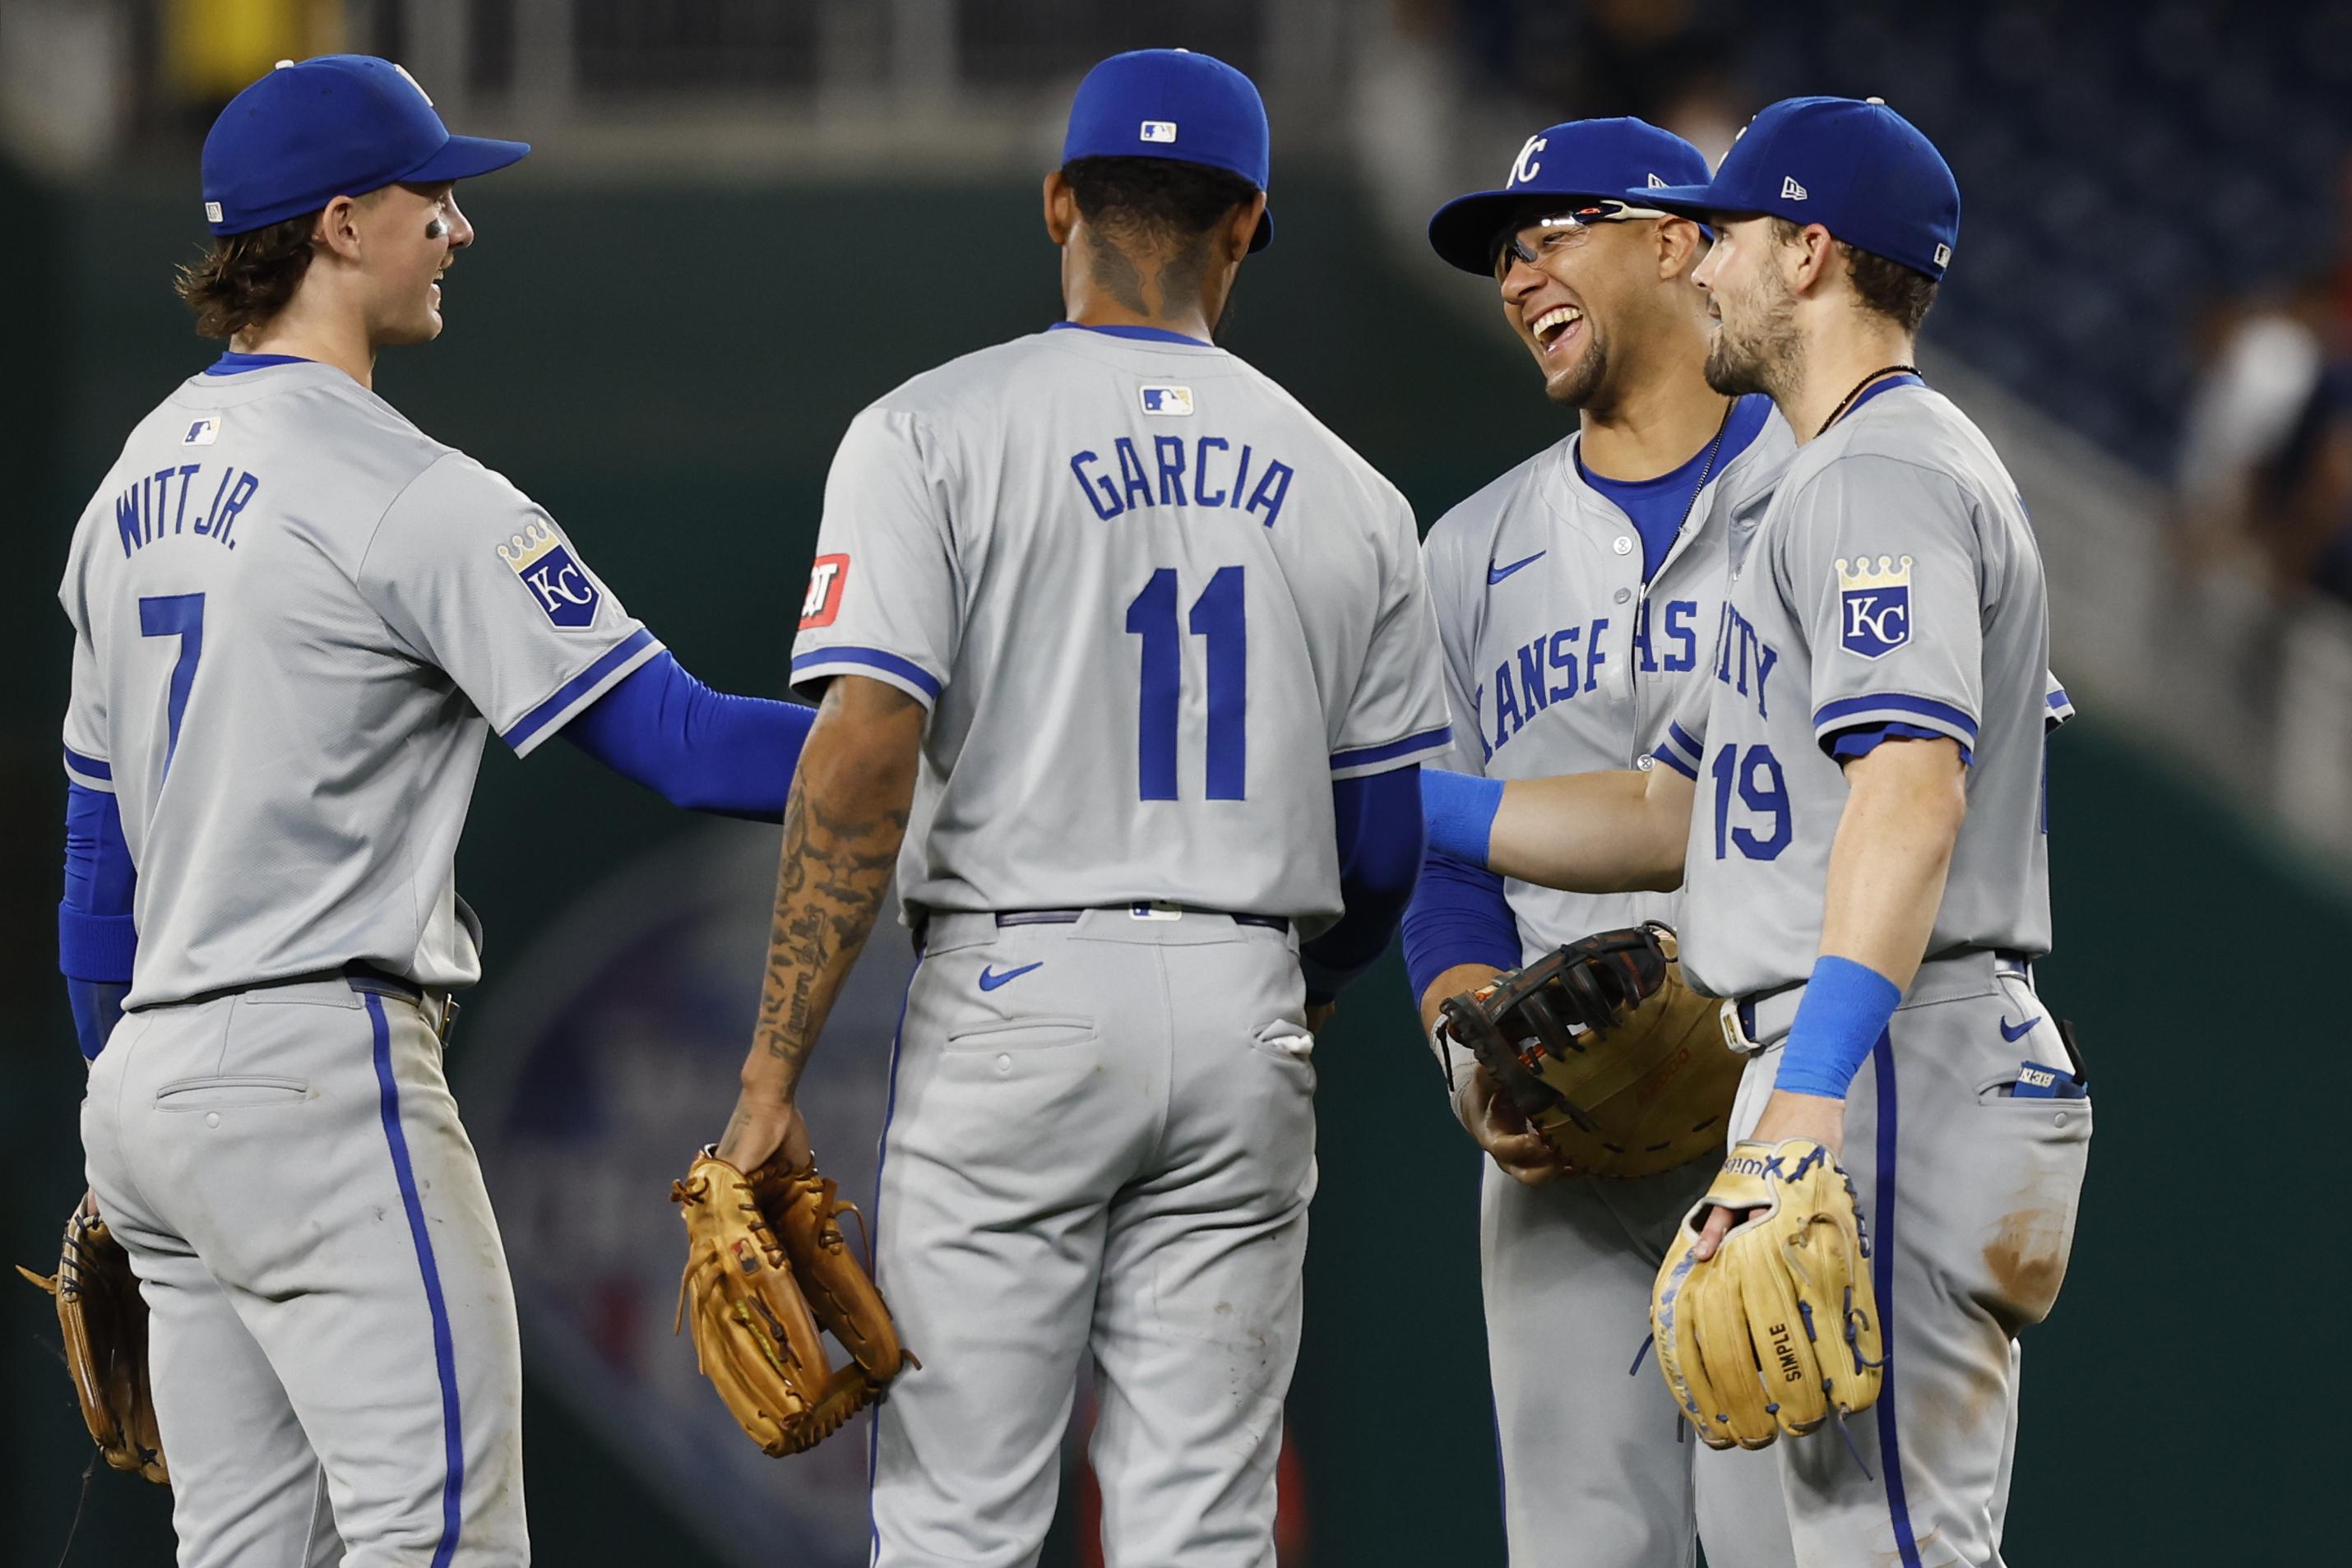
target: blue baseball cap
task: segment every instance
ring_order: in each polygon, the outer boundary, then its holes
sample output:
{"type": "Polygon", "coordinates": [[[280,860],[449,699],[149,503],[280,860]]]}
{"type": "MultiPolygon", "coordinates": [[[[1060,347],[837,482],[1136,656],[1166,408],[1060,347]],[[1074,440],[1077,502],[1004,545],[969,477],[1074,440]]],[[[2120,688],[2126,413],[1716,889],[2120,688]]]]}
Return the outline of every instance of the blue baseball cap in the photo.
{"type": "Polygon", "coordinates": [[[1756,114],[1709,181],[1663,190],[1627,191],[1626,196],[1679,211],[1772,214],[1801,225],[1819,223],[1846,244],[1940,279],[1948,265],[1959,225],[1960,199],[1956,179],[1945,160],[1925,135],[1879,99],[1811,97],[1780,100],[1756,114]]]}
{"type": "Polygon", "coordinates": [[[530,152],[529,143],[451,135],[420,87],[396,64],[374,57],[332,54],[298,62],[286,61],[237,94],[222,111],[205,140],[201,183],[207,224],[216,236],[244,233],[320,209],[336,195],[361,195],[396,183],[428,183],[475,177],[511,164],[530,152]]]}
{"type": "MultiPolygon", "coordinates": [[[[1147,157],[1194,163],[1232,172],[1265,192],[1271,157],[1267,116],[1258,90],[1247,76],[1213,57],[1181,49],[1145,49],[1114,55],[1094,67],[1080,83],[1072,105],[1062,154],[1064,164],[1086,157],[1147,157]]],[[[1264,215],[1249,248],[1254,253],[1270,244],[1274,227],[1270,212],[1264,215]]]]}
{"type": "Polygon", "coordinates": [[[1552,126],[1528,140],[1514,161],[1504,188],[1464,195],[1445,204],[1429,220],[1429,239],[1438,256],[1457,268],[1490,277],[1501,227],[1531,198],[1549,197],[1626,200],[1648,206],[1635,188],[1677,186],[1706,180],[1707,167],[1702,153],[1685,139],[1634,117],[1576,120],[1552,126]]]}

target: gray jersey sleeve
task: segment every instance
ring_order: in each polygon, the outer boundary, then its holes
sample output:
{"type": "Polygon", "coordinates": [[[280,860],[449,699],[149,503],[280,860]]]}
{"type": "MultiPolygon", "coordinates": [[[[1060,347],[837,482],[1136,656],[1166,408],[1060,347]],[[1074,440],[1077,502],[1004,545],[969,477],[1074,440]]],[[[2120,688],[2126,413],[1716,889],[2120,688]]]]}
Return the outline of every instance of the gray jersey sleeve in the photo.
{"type": "Polygon", "coordinates": [[[794,686],[806,689],[839,674],[859,674],[884,681],[929,706],[937,699],[952,666],[962,632],[945,459],[929,426],[913,413],[877,406],[861,412],[844,434],[829,474],[816,555],[793,648],[792,676],[794,686]]]}
{"type": "Polygon", "coordinates": [[[68,592],[61,596],[74,629],[68,706],[63,726],[64,762],[69,781],[104,793],[114,793],[108,731],[104,685],[100,674],[88,616],[75,591],[79,573],[68,577],[68,592]]]}
{"type": "Polygon", "coordinates": [[[1783,589],[1811,651],[1810,694],[1814,736],[1826,749],[1843,730],[1885,723],[1906,724],[1948,736],[1973,753],[1983,702],[1982,591],[1975,527],[1967,497],[1952,475],[1895,459],[1856,453],[1826,467],[1795,500],[1806,525],[1784,531],[1783,589]]]}
{"type": "Polygon", "coordinates": [[[375,530],[359,569],[357,587],[363,599],[419,658],[447,673],[509,747],[525,755],[657,651],[660,645],[579,559],[552,518],[503,476],[454,452],[432,465],[396,497],[375,530]]]}
{"type": "Polygon", "coordinates": [[[1331,768],[1333,779],[1373,774],[1409,762],[1437,761],[1448,743],[1448,706],[1438,630],[1409,507],[1399,497],[1381,539],[1381,605],[1360,672],[1345,706],[1332,745],[1331,768]]]}
{"type": "MultiPolygon", "coordinates": [[[[1714,681],[1699,679],[1684,681],[1680,685],[1664,734],[1652,755],[1658,764],[1668,767],[1696,782],[1703,763],[1714,681]]],[[[1719,661],[1724,655],[1719,646],[1715,656],[1719,661]]],[[[1723,631],[1728,632],[1728,616],[1723,631]]]]}
{"type": "Polygon", "coordinates": [[[1423,570],[1437,617],[1441,658],[1453,735],[1451,749],[1439,760],[1446,768],[1471,774],[1482,774],[1485,767],[1474,669],[1480,603],[1474,602],[1462,565],[1461,528],[1448,528],[1443,519],[1423,543],[1423,570]]]}

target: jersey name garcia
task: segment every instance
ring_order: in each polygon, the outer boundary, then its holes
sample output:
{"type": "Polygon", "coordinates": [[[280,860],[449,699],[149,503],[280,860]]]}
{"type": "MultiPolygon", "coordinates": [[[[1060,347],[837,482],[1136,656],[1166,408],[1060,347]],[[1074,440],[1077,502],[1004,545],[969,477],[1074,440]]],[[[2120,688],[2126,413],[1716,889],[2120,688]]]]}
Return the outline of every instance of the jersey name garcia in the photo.
{"type": "Polygon", "coordinates": [[[979,351],[915,379],[861,413],[845,434],[828,478],[824,521],[792,666],[803,688],[845,673],[889,682],[931,708],[898,884],[905,901],[932,910],[998,911],[1162,901],[1298,919],[1308,936],[1340,913],[1331,781],[1439,756],[1448,741],[1436,639],[1409,507],[1393,487],[1274,383],[1223,350],[1169,334],[1060,328],[979,351]]]}
{"type": "Polygon", "coordinates": [[[1880,387],[1791,460],[1747,555],[1737,562],[1707,680],[1673,726],[1659,756],[1697,783],[1685,863],[1683,959],[1694,983],[1715,996],[1756,995],[1804,980],[1818,956],[1830,849],[1849,794],[1831,747],[1845,730],[1890,724],[1957,742],[1969,760],[1968,805],[1927,956],[1982,947],[2040,956],[2050,947],[2043,764],[2046,730],[2069,709],[2048,673],[2047,592],[2038,549],[2016,486],[1984,436],[1948,400],[1907,377],[1880,387]]]}
{"type": "MultiPolygon", "coordinates": [[[[1760,397],[1732,412],[1732,424],[1744,438],[1697,493],[1679,537],[1646,587],[1637,530],[1622,510],[1580,476],[1574,434],[1514,468],[1449,511],[1431,531],[1423,550],[1443,642],[1455,740],[1447,766],[1489,778],[1525,779],[1649,766],[1672,716],[1707,678],[1725,599],[1733,544],[1756,528],[1795,445],[1785,424],[1760,397]]],[[[1678,897],[1661,894],[1583,894],[1507,879],[1505,894],[1518,925],[1525,961],[1593,931],[1677,916],[1678,897]]]]}
{"type": "Polygon", "coordinates": [[[453,863],[486,737],[492,728],[526,753],[659,649],[580,559],[554,521],[502,477],[423,433],[338,369],[299,361],[192,377],[140,423],[78,522],[59,595],[76,634],[64,760],[74,782],[116,794],[136,876],[133,1008],[363,962],[435,988],[467,985],[479,976],[476,942],[457,913],[453,863]]]}

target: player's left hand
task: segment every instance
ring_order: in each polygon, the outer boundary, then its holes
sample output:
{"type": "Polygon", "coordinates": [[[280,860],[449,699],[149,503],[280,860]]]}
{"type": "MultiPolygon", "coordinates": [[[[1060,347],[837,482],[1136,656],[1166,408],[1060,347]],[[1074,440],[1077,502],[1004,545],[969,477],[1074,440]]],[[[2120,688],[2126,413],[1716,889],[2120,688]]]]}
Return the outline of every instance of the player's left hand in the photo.
{"type": "Polygon", "coordinates": [[[797,1169],[813,1164],[813,1155],[804,1122],[794,1102],[741,1092],[715,1150],[716,1156],[743,1172],[755,1171],[781,1150],[787,1163],[797,1169]]]}
{"type": "MultiPolygon", "coordinates": [[[[1769,1096],[1748,1141],[1775,1145],[1788,1139],[1809,1139],[1827,1147],[1833,1160],[1842,1160],[1844,1100],[1775,1090],[1769,1096]]],[[[1748,1216],[1747,1211],[1717,1207],[1710,1209],[1694,1249],[1696,1257],[1702,1261],[1714,1257],[1725,1234],[1748,1216]]]]}

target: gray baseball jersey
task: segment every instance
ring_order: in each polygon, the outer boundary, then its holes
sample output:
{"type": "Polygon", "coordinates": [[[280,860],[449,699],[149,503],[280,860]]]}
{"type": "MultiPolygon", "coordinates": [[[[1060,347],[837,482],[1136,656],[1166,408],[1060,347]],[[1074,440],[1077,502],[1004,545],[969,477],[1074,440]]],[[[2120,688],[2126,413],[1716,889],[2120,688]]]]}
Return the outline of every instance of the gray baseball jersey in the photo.
{"type": "MultiPolygon", "coordinates": [[[[1570,1560],[1613,1568],[1685,1568],[1696,1533],[1717,1568],[1785,1568],[1793,1562],[1772,1455],[1712,1451],[1686,1440],[1675,1412],[1661,1407],[1648,1367],[1627,1375],[1645,1336],[1652,1281],[1683,1215],[1712,1179],[1710,1163],[1627,1182],[1562,1181],[1529,1189],[1482,1160],[1481,1272],[1510,1561],[1518,1565],[1570,1560]]],[[[1441,517],[1424,545],[1454,718],[1454,768],[1510,779],[1646,766],[1686,692],[1706,690],[1727,589],[1730,544],[1758,525],[1795,443],[1766,398],[1741,402],[1727,427],[1727,458],[1696,497],[1679,537],[1646,586],[1634,524],[1580,474],[1575,434],[1509,471],[1441,517]]],[[[1680,897],[1663,894],[1580,894],[1507,880],[1525,960],[1594,931],[1680,915],[1680,897]]]]}
{"type": "Polygon", "coordinates": [[[117,795],[137,878],[134,1008],[364,962],[435,988],[467,985],[479,976],[476,944],[457,914],[453,863],[486,736],[493,727],[520,753],[528,752],[659,648],[580,559],[551,518],[501,476],[429,436],[336,368],[294,361],[192,377],[139,424],[79,520],[59,595],[76,632],[64,747],[69,778],[117,795]]]}
{"type": "Polygon", "coordinates": [[[2047,601],[2042,563],[2018,490],[1988,441],[1947,399],[1908,377],[1879,384],[1827,434],[1798,451],[1732,580],[1701,724],[1695,698],[1657,755],[1697,780],[1686,862],[1684,961],[1695,983],[1712,994],[1742,997],[1803,981],[1818,956],[1829,851],[1848,795],[1842,769],[1826,749],[1843,729],[1890,723],[1955,740],[1969,754],[1969,802],[1927,956],[1979,948],[2039,955],[2050,947],[2043,774],[2045,725],[2064,700],[2047,674],[2047,601]]]}
{"type": "Polygon", "coordinates": [[[1434,632],[1409,507],[1394,488],[1271,381],[1223,350],[1165,332],[1052,329],[970,355],[911,381],[861,413],[845,434],[829,478],[817,557],[792,660],[796,684],[852,673],[894,684],[932,709],[898,884],[906,900],[937,911],[1103,906],[1146,899],[1299,919],[1308,936],[1340,913],[1330,781],[1443,755],[1449,737],[1434,632]]]}
{"type": "MultiPolygon", "coordinates": [[[[1725,600],[1730,539],[1754,529],[1795,446],[1785,422],[1759,396],[1743,401],[1726,436],[1734,452],[1697,494],[1679,538],[1645,587],[1641,544],[1627,516],[1580,476],[1574,435],[1514,468],[1452,509],[1432,529],[1423,550],[1443,643],[1455,737],[1448,767],[1506,780],[1648,766],[1672,716],[1706,688],[1725,600]]],[[[1518,924],[1525,961],[1591,932],[1674,916],[1678,898],[1656,894],[1586,894],[1507,881],[1507,898],[1518,924]]]]}

